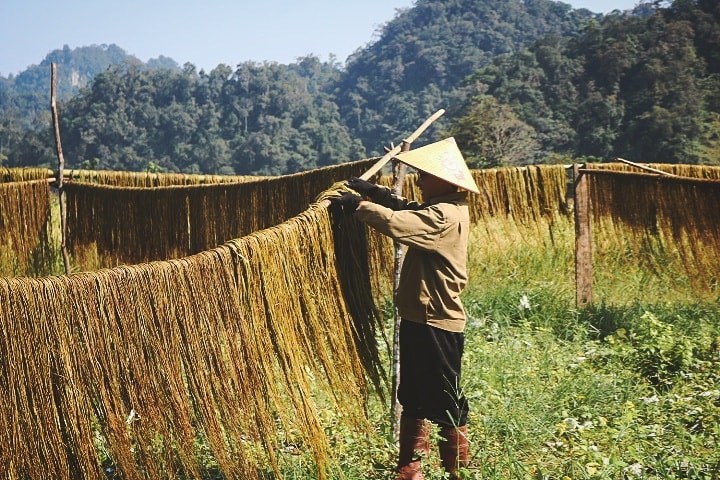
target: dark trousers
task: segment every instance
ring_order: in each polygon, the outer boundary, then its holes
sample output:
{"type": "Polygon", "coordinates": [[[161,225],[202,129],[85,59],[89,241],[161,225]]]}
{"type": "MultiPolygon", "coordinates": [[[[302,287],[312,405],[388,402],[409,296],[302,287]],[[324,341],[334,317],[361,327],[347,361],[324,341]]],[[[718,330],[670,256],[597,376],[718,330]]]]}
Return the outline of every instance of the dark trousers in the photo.
{"type": "Polygon", "coordinates": [[[460,388],[461,361],[464,347],[464,333],[451,332],[406,320],[400,320],[400,382],[398,388],[398,400],[403,408],[403,416],[418,419],[426,419],[441,426],[462,426],[467,423],[468,403],[460,388]]]}

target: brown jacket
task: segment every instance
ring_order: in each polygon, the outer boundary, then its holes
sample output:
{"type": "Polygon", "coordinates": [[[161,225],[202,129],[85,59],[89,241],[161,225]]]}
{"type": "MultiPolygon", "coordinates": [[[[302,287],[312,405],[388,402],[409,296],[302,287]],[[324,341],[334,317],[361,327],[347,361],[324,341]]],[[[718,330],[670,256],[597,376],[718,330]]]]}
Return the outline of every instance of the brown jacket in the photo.
{"type": "Polygon", "coordinates": [[[354,215],[374,229],[408,247],[402,266],[397,298],[397,306],[402,319],[425,324],[452,332],[463,332],[466,320],[465,312],[459,296],[467,282],[467,250],[469,230],[469,215],[465,191],[432,199],[428,202],[421,204],[392,195],[389,189],[381,187],[370,202],[362,202],[354,215]]]}

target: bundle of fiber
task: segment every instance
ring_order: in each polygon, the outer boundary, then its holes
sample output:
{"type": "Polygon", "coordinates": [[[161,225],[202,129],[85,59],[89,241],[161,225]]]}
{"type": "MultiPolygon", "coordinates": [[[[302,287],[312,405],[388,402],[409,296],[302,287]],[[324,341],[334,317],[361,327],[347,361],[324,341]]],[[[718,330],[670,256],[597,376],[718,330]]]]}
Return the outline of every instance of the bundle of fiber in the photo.
{"type": "Polygon", "coordinates": [[[12,168],[0,167],[0,183],[33,180],[37,180],[50,178],[52,174],[52,171],[44,168],[29,168],[25,167],[19,168],[12,168]]]}
{"type": "Polygon", "coordinates": [[[332,166],[298,174],[237,183],[230,183],[156,187],[149,188],[112,186],[75,182],[67,183],[68,229],[67,243],[75,259],[83,270],[181,257],[212,248],[224,242],[280,223],[303,211],[317,195],[335,182],[363,173],[373,163],[373,159],[332,166]]]}
{"type": "Polygon", "coordinates": [[[720,203],[720,181],[708,179],[700,169],[694,171],[698,178],[673,177],[616,170],[588,174],[593,218],[599,240],[605,243],[604,248],[609,248],[610,243],[625,249],[653,269],[661,271],[664,266],[656,260],[671,257],[677,258],[683,265],[690,279],[699,287],[706,289],[714,288],[716,280],[720,275],[720,268],[714,260],[720,255],[720,225],[717,221],[717,207],[720,203]]]}
{"type": "Polygon", "coordinates": [[[0,183],[0,275],[5,276],[25,275],[32,276],[44,272],[51,256],[50,233],[51,224],[50,207],[50,188],[45,176],[38,180],[29,180],[0,183]]]}
{"type": "Polygon", "coordinates": [[[247,181],[258,180],[265,177],[253,176],[192,174],[114,171],[102,170],[71,170],[66,173],[65,178],[68,182],[94,183],[105,185],[128,187],[155,187],[175,185],[192,185],[226,183],[241,183],[247,181]]]}
{"type": "Polygon", "coordinates": [[[523,225],[531,225],[541,218],[551,218],[568,212],[566,200],[567,190],[567,175],[563,165],[539,165],[541,166],[509,167],[486,170],[477,170],[473,172],[476,182],[480,188],[481,194],[472,194],[469,202],[471,206],[471,219],[477,222],[484,218],[505,217],[523,225]]]}
{"type": "MultiPolygon", "coordinates": [[[[479,223],[490,218],[505,218],[521,225],[529,226],[537,223],[539,218],[552,219],[558,215],[564,215],[568,213],[567,198],[567,175],[563,165],[534,165],[523,167],[506,167],[471,171],[474,179],[480,190],[480,194],[468,193],[468,200],[471,222],[479,223]]],[[[407,175],[403,194],[410,199],[421,201],[420,189],[415,185],[417,175],[407,175]]]]}
{"type": "Polygon", "coordinates": [[[654,164],[653,167],[670,173],[676,175],[686,177],[711,179],[720,180],[720,166],[698,165],[668,164],[654,164]]]}
{"type": "Polygon", "coordinates": [[[367,241],[359,224],[345,218],[342,239],[335,235],[328,210],[317,204],[280,225],[229,242],[217,248],[184,258],[57,277],[0,279],[0,435],[0,470],[9,478],[106,478],[105,468],[124,478],[198,478],[208,474],[205,465],[215,463],[212,474],[226,478],[266,478],[268,468],[279,478],[278,453],[284,440],[311,454],[317,464],[319,478],[325,478],[332,453],[320,417],[320,396],[353,428],[366,428],[363,414],[367,374],[378,384],[379,372],[363,370],[361,360],[377,354],[361,350],[373,342],[379,319],[368,284],[366,258],[344,257],[342,266],[335,257],[336,244],[358,253],[367,241]]]}
{"type": "MultiPolygon", "coordinates": [[[[656,170],[683,177],[714,179],[720,179],[720,166],[702,165],[672,164],[640,164],[656,170]]],[[[626,163],[612,162],[607,163],[590,163],[585,165],[585,168],[594,169],[618,171],[642,173],[648,173],[635,166],[626,163]]]]}

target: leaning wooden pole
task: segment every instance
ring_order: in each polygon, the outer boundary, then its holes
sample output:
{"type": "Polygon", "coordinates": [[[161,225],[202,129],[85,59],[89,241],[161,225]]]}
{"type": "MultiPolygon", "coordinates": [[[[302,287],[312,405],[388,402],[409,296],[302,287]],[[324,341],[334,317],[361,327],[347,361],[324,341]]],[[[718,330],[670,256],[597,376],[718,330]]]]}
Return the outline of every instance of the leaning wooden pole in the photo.
{"type": "Polygon", "coordinates": [[[402,141],[401,145],[396,146],[391,149],[369,169],[359,177],[364,180],[368,180],[383,168],[382,167],[396,155],[401,152],[405,145],[411,145],[413,141],[419,137],[432,123],[445,113],[445,109],[439,109],[422,124],[409,136],[402,141]]]}
{"type": "Polygon", "coordinates": [[[575,164],[573,168],[574,178],[574,208],[575,230],[575,268],[576,290],[576,304],[578,308],[585,306],[592,302],[592,244],[590,214],[590,199],[588,183],[588,175],[581,172],[579,165],[575,164]]]}
{"type": "Polygon", "coordinates": [[[70,262],[66,243],[67,221],[66,200],[64,190],[64,159],[61,142],[57,104],[57,67],[56,63],[51,63],[51,110],[58,163],[57,186],[59,194],[60,217],[61,227],[61,249],[63,257],[64,268],[66,274],[70,274],[70,262]]]}
{"type": "Polygon", "coordinates": [[[663,176],[678,177],[678,176],[673,174],[644,165],[634,162],[621,158],[617,157],[617,160],[628,165],[635,167],[641,170],[648,171],[648,172],[663,175],[663,176]]]}

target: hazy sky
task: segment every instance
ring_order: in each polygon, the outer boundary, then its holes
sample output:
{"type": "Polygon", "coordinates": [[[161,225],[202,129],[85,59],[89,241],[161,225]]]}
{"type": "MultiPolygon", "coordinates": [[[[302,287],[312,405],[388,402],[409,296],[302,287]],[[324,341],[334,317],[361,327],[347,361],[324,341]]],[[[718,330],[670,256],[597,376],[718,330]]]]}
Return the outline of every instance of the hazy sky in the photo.
{"type": "MultiPolygon", "coordinates": [[[[292,63],[299,57],[314,54],[324,61],[333,53],[342,64],[350,54],[371,42],[378,27],[392,19],[397,9],[412,6],[415,0],[308,0],[302,1],[280,0],[63,0],[0,0],[0,75],[16,74],[33,64],[39,64],[49,52],[67,45],[71,48],[96,44],[115,44],[143,61],[163,55],[172,58],[180,64],[190,62],[200,69],[210,70],[222,62],[232,66],[247,60],[292,63]]],[[[639,0],[572,0],[567,2],[576,7],[604,13],[616,9],[628,9],[636,5],[639,0]]]]}

